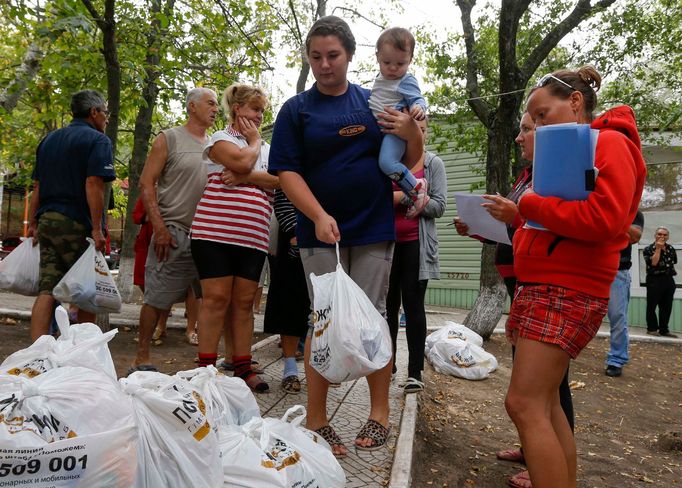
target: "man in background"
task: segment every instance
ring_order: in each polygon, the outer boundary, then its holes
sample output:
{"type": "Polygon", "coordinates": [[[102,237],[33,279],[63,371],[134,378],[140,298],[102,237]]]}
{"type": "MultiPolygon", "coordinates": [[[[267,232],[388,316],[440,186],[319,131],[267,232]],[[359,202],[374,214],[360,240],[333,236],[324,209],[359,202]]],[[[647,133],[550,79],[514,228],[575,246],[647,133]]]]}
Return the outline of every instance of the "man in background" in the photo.
{"type": "Polygon", "coordinates": [[[191,255],[189,233],[197,205],[203,193],[207,178],[207,170],[203,160],[203,150],[208,138],[207,131],[214,124],[219,108],[215,91],[205,88],[194,88],[188,92],[186,103],[188,121],[183,125],[162,131],[153,143],[139,180],[140,192],[153,233],[147,256],[143,305],[140,312],[139,345],[135,360],[128,373],[136,371],[156,371],[150,359],[150,345],[154,330],[161,315],[169,311],[174,303],[184,301],[190,286],[199,286],[198,275],[191,255]]]}
{"type": "Polygon", "coordinates": [[[619,377],[622,373],[622,369],[629,359],[628,307],[630,298],[630,288],[631,280],[630,269],[632,265],[631,257],[632,251],[632,245],[640,241],[644,222],[643,214],[638,211],[632,224],[629,229],[629,243],[621,252],[620,261],[618,271],[610,289],[610,297],[608,307],[608,317],[610,325],[610,350],[607,356],[605,375],[612,377],[619,377]]]}
{"type": "Polygon", "coordinates": [[[665,337],[678,337],[669,331],[668,324],[672,309],[674,294],[676,286],[673,278],[676,274],[675,266],[677,258],[675,249],[667,243],[670,236],[668,228],[660,227],[655,230],[655,241],[643,250],[646,267],[647,309],[646,307],[647,334],[658,334],[665,337]],[[656,314],[657,306],[659,311],[658,318],[656,314]]]}
{"type": "MultiPolygon", "coordinates": [[[[109,114],[103,95],[95,90],[84,90],[73,94],[71,101],[72,121],[69,126],[51,132],[40,142],[36,154],[36,165],[33,173],[34,187],[31,200],[29,233],[40,246],[40,266],[39,295],[33,305],[31,321],[31,336],[34,340],[49,332],[55,301],[51,291],[88,247],[87,237],[91,237],[100,252],[105,248],[103,201],[104,183],[115,180],[111,140],[104,134],[109,114]]],[[[95,314],[79,310],[78,322],[95,322],[95,314]]]]}

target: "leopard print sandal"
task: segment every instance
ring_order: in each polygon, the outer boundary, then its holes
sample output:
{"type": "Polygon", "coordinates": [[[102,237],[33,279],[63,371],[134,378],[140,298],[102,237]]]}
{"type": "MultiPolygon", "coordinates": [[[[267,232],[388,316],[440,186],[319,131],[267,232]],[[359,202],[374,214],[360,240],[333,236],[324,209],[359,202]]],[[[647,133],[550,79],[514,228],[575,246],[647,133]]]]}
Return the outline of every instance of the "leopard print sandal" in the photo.
{"type": "Polygon", "coordinates": [[[346,453],[341,454],[333,453],[333,446],[339,446],[347,449],[343,442],[334,429],[330,425],[326,425],[320,428],[313,430],[318,434],[329,444],[332,449],[333,455],[337,458],[342,458],[346,456],[346,453]]]}
{"type": "Polygon", "coordinates": [[[377,421],[370,419],[369,418],[356,437],[356,440],[361,439],[370,439],[373,443],[369,446],[355,445],[356,449],[366,451],[373,451],[381,448],[385,446],[391,434],[391,427],[385,427],[377,421]]]}

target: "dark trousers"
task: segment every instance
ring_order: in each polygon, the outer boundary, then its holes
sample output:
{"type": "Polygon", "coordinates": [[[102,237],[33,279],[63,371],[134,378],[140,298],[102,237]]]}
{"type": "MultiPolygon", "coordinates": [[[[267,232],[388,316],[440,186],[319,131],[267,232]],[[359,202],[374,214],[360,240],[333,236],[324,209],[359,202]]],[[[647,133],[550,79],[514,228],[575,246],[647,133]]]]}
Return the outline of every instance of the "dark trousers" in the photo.
{"type": "Polygon", "coordinates": [[[396,242],[395,246],[386,304],[387,312],[387,320],[391,334],[395,359],[397,337],[399,326],[399,309],[402,301],[403,308],[406,319],[406,333],[409,354],[408,365],[408,376],[420,380],[424,361],[424,351],[426,335],[426,319],[424,301],[428,280],[419,280],[419,240],[400,243],[396,242]]]}
{"type": "Polygon", "coordinates": [[[646,313],[647,327],[647,331],[654,331],[658,330],[660,334],[665,334],[669,332],[668,324],[672,310],[673,299],[676,285],[672,276],[666,275],[650,275],[646,277],[647,299],[646,313]],[[658,306],[659,312],[657,318],[656,311],[658,306]]]}
{"type": "MultiPolygon", "coordinates": [[[[565,374],[559,387],[560,404],[570,426],[572,431],[574,431],[575,418],[571,392],[569,384],[569,367],[567,367],[565,374]]],[[[516,278],[511,278],[504,278],[504,282],[510,297],[510,299],[513,303],[516,284],[516,278]]],[[[512,345],[512,360],[515,355],[515,347],[512,345]]]]}

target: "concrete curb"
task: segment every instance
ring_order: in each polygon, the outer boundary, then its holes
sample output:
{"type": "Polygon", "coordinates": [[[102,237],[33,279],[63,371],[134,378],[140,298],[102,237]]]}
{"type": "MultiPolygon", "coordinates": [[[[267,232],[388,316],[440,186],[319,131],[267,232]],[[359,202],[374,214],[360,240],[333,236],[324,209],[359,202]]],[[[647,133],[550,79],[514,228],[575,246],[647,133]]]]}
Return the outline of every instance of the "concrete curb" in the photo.
{"type": "Polygon", "coordinates": [[[280,337],[279,334],[275,334],[262,340],[252,345],[251,350],[251,352],[255,352],[257,350],[265,347],[269,345],[269,344],[279,340],[280,337]]]}
{"type": "Polygon", "coordinates": [[[411,393],[405,396],[405,403],[401,419],[400,432],[396,445],[388,488],[410,488],[412,480],[412,464],[413,452],[416,429],[416,422],[418,414],[418,398],[419,394],[411,393]]]}

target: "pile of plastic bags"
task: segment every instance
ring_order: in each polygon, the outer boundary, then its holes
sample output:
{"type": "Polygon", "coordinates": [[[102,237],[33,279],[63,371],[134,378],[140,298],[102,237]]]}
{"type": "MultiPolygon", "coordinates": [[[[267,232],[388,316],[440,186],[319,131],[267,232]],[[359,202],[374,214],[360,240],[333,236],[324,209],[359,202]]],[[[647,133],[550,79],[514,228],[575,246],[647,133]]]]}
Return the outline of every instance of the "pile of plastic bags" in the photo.
{"type": "MultiPolygon", "coordinates": [[[[93,313],[116,313],[120,312],[122,305],[121,297],[102,253],[96,250],[93,239],[87,238],[88,247],[55,287],[52,292],[55,299],[62,303],[70,303],[83,310],[93,313]]],[[[31,296],[38,294],[39,282],[40,252],[39,244],[33,245],[33,238],[27,238],[4,259],[0,263],[0,289],[5,289],[19,294],[31,296]]]]}
{"type": "Polygon", "coordinates": [[[315,433],[300,427],[306,411],[301,406],[293,407],[281,418],[261,418],[255,397],[241,379],[224,376],[212,367],[180,372],[172,376],[156,372],[137,372],[118,381],[107,343],[116,334],[115,330],[103,334],[95,324],[69,325],[66,311],[60,307],[56,311],[61,337],[43,336],[29,347],[13,354],[0,364],[0,486],[75,487],[134,487],[138,488],[233,487],[285,488],[304,487],[336,488],[345,486],[345,475],[327,443],[315,433]],[[296,412],[301,412],[292,420],[288,419],[296,412]]]}
{"type": "Polygon", "coordinates": [[[483,349],[483,340],[480,335],[463,325],[452,322],[447,322],[444,326],[429,335],[426,339],[425,352],[426,356],[436,371],[470,380],[481,380],[487,378],[491,372],[497,369],[498,363],[494,356],[483,349]]]}

